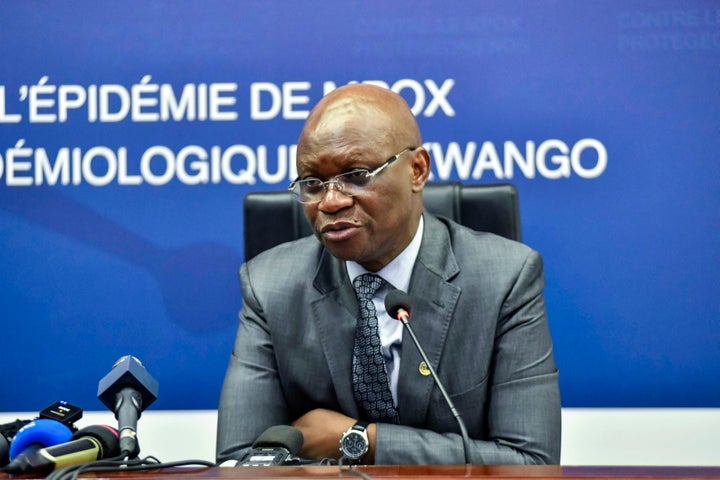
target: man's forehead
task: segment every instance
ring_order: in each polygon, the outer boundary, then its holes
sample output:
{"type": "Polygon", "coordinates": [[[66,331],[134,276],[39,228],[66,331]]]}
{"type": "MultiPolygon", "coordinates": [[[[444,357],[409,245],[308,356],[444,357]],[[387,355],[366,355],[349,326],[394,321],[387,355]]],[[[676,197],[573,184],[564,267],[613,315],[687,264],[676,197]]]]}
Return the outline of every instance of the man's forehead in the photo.
{"type": "Polygon", "coordinates": [[[370,129],[374,123],[387,123],[390,117],[389,113],[379,105],[372,103],[362,102],[357,99],[349,98],[345,98],[340,101],[332,103],[325,108],[319,111],[313,122],[308,122],[308,127],[314,131],[320,131],[328,129],[336,129],[348,125],[353,126],[358,123],[370,129]]]}
{"type": "Polygon", "coordinates": [[[335,151],[366,150],[375,150],[379,145],[384,144],[392,137],[396,127],[388,117],[380,112],[373,112],[365,107],[356,109],[340,109],[330,112],[315,123],[306,125],[298,141],[298,155],[307,151],[314,151],[316,155],[325,150],[335,151]]]}
{"type": "Polygon", "coordinates": [[[311,166],[321,164],[347,164],[372,159],[376,156],[376,149],[373,145],[369,145],[359,142],[355,143],[347,141],[342,143],[323,144],[325,145],[315,144],[303,149],[298,149],[297,156],[298,166],[311,166]]]}

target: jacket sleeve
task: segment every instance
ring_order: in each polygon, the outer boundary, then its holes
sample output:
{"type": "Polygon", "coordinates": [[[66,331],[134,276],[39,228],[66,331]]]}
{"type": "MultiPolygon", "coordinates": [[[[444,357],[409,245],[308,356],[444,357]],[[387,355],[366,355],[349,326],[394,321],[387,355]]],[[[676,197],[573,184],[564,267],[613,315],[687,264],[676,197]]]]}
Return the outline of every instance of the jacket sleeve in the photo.
{"type": "Polygon", "coordinates": [[[240,280],[243,297],[243,305],[239,315],[240,320],[237,335],[223,384],[218,410],[217,459],[218,463],[231,459],[238,459],[250,448],[252,444],[267,426],[290,423],[286,401],[282,391],[271,337],[262,307],[255,296],[248,269],[247,263],[240,268],[240,280]]]}

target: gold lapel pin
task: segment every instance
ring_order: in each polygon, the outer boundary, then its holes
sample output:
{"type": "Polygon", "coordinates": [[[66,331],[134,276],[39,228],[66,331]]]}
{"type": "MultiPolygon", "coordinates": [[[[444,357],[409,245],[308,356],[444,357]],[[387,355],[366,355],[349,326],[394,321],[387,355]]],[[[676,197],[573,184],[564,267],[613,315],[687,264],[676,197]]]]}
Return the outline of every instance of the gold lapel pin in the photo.
{"type": "Polygon", "coordinates": [[[418,368],[420,374],[424,376],[429,376],[431,373],[429,368],[425,361],[421,361],[418,368]]]}

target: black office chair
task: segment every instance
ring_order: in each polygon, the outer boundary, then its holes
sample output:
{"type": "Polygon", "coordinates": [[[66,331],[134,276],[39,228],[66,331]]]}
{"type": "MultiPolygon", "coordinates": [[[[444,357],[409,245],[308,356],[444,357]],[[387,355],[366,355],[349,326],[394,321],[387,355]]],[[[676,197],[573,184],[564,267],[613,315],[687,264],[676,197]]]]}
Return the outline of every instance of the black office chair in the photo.
{"type": "MultiPolygon", "coordinates": [[[[510,239],[521,241],[521,235],[518,192],[512,184],[489,184],[463,185],[458,182],[426,183],[423,195],[425,208],[434,214],[447,217],[475,230],[495,233],[510,239]]],[[[312,230],[305,217],[301,204],[295,200],[289,191],[272,191],[270,192],[251,192],[246,195],[244,201],[244,243],[245,261],[276,245],[312,234],[312,230]]]]}

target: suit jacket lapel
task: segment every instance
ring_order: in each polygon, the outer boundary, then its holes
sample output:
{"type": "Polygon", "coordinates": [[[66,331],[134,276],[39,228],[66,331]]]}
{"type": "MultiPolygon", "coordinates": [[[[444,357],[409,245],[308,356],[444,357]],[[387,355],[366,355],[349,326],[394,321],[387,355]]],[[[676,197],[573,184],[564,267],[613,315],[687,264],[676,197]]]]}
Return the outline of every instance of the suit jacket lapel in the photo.
{"type": "MultiPolygon", "coordinates": [[[[459,269],[451,248],[449,234],[446,226],[435,217],[425,212],[424,218],[425,222],[423,238],[417,261],[413,270],[408,294],[412,303],[412,308],[410,320],[412,327],[432,366],[437,371],[444,349],[448,329],[452,319],[452,314],[460,293],[460,288],[447,282],[458,273],[459,269]]],[[[409,333],[404,331],[398,389],[398,401],[401,423],[412,426],[419,426],[425,423],[434,381],[431,376],[421,373],[419,366],[423,360],[409,333]]]]}
{"type": "Polygon", "coordinates": [[[320,339],[341,411],[357,419],[359,414],[353,393],[351,369],[358,305],[354,291],[349,281],[345,263],[336,259],[325,250],[323,250],[319,267],[313,282],[318,296],[310,301],[313,318],[308,320],[315,322],[320,333],[320,339]]]}

